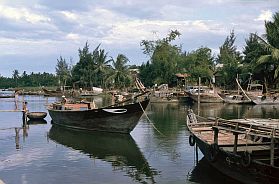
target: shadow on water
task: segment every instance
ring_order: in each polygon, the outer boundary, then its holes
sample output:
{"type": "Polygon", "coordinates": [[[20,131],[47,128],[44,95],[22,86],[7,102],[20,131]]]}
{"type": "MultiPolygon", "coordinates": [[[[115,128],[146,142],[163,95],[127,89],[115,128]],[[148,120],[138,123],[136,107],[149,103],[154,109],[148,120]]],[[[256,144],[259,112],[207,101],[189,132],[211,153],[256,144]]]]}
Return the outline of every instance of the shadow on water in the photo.
{"type": "Polygon", "coordinates": [[[96,132],[90,132],[67,129],[55,126],[52,126],[49,132],[49,138],[55,142],[74,149],[86,154],[87,154],[92,158],[96,158],[111,163],[114,169],[124,171],[130,177],[134,180],[141,183],[155,183],[154,176],[159,174],[156,170],[151,168],[136,144],[134,140],[131,135],[110,133],[96,132]]]}
{"type": "Polygon", "coordinates": [[[197,164],[189,174],[187,179],[192,182],[203,184],[225,184],[223,183],[230,184],[238,184],[239,182],[227,177],[221,173],[211,166],[209,162],[203,157],[197,164]]]}

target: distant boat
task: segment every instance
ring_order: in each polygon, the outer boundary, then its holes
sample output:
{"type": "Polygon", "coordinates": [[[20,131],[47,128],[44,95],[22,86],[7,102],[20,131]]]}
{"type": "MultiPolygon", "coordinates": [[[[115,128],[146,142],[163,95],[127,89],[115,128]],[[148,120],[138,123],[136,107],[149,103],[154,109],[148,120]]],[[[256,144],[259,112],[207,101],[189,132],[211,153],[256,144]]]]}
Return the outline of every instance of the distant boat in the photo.
{"type": "Polygon", "coordinates": [[[15,95],[0,95],[0,98],[15,98],[15,95]]]}
{"type": "Polygon", "coordinates": [[[263,85],[261,84],[249,84],[247,89],[246,94],[250,97],[253,102],[253,103],[258,104],[279,104],[279,94],[275,92],[263,93],[263,85]]]}
{"type": "Polygon", "coordinates": [[[15,91],[2,91],[4,90],[0,91],[0,98],[15,98],[15,91]]]}
{"type": "Polygon", "coordinates": [[[245,119],[227,120],[219,118],[205,118],[196,116],[190,109],[187,115],[187,126],[190,132],[189,143],[192,146],[197,145],[210,164],[224,174],[242,183],[248,183],[246,184],[257,183],[259,184],[264,183],[279,183],[279,120],[269,119],[245,119]]]}
{"type": "Polygon", "coordinates": [[[50,90],[45,88],[42,88],[43,91],[45,96],[62,96],[63,94],[63,92],[59,89],[54,90],[50,90]]]}
{"type": "Polygon", "coordinates": [[[73,96],[74,92],[74,89],[73,91],[71,86],[63,86],[65,87],[61,87],[64,89],[58,88],[56,90],[52,90],[46,89],[44,86],[42,89],[44,93],[44,96],[60,96],[60,97],[64,95],[65,96],[73,96]]]}
{"type": "Polygon", "coordinates": [[[185,92],[193,101],[198,102],[199,97],[200,99],[200,103],[222,103],[223,101],[223,100],[219,95],[217,91],[213,88],[212,89],[206,86],[192,86],[192,87],[185,91],[185,92]]]}
{"type": "Polygon", "coordinates": [[[102,90],[104,89],[96,87],[92,87],[92,89],[90,90],[82,90],[79,95],[82,97],[87,96],[95,96],[100,94],[104,91],[102,90]]]}
{"type": "Polygon", "coordinates": [[[68,103],[64,104],[58,103],[54,103],[47,108],[50,115],[52,119],[52,123],[62,126],[70,128],[87,130],[98,131],[114,132],[123,133],[130,133],[134,129],[143,113],[149,103],[149,96],[143,96],[150,92],[146,92],[141,94],[137,95],[133,98],[125,100],[116,104],[105,107],[99,108],[94,108],[91,103],[68,103]]]}
{"type": "Polygon", "coordinates": [[[224,90],[217,94],[222,98],[225,103],[236,104],[248,104],[252,103],[252,101],[249,96],[247,96],[241,87],[238,81],[238,79],[236,79],[237,84],[238,86],[238,90],[236,91],[232,91],[224,90]]]}

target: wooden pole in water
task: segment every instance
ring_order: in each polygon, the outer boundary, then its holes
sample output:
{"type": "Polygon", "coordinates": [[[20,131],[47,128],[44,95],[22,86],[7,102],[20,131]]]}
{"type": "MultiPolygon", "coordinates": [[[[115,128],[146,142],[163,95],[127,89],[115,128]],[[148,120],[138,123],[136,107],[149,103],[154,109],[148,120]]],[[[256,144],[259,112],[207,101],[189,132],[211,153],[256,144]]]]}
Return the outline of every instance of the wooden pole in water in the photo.
{"type": "Polygon", "coordinates": [[[200,113],[200,87],[201,83],[201,79],[199,76],[198,81],[198,116],[200,113]]]}
{"type": "Polygon", "coordinates": [[[275,148],[274,141],[275,130],[273,127],[271,134],[271,138],[270,153],[270,165],[273,166],[274,166],[274,146],[275,148]]]}

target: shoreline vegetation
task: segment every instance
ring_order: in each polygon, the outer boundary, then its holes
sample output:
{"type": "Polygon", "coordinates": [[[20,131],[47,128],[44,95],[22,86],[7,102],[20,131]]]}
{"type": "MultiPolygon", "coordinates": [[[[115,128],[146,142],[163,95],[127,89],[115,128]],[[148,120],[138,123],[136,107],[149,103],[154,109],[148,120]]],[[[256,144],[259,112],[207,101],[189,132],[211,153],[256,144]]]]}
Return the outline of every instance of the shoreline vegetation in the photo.
{"type": "Polygon", "coordinates": [[[129,65],[129,59],[123,54],[118,54],[116,58],[110,57],[106,51],[102,49],[100,44],[91,52],[88,41],[82,49],[78,49],[79,61],[67,61],[61,56],[57,59],[56,74],[46,73],[33,73],[28,74],[24,70],[21,74],[16,68],[13,72],[12,77],[4,77],[0,75],[0,89],[5,89],[10,88],[33,92],[40,91],[42,86],[52,89],[58,86],[69,86],[75,89],[89,89],[93,87],[98,87],[107,90],[118,90],[122,91],[135,88],[134,82],[135,76],[138,76],[144,85],[149,88],[163,84],[167,84],[171,87],[176,87],[184,90],[187,85],[197,84],[199,76],[203,85],[214,85],[222,89],[231,90],[237,87],[235,81],[236,75],[244,88],[253,83],[263,85],[265,94],[272,89],[277,89],[279,80],[279,11],[273,15],[273,20],[265,22],[265,35],[259,35],[256,33],[250,33],[249,37],[245,39],[246,43],[242,51],[238,50],[235,44],[236,38],[234,30],[225,38],[224,42],[219,48],[219,54],[215,55],[210,48],[204,46],[192,51],[184,51],[181,45],[172,44],[182,34],[177,30],[171,30],[165,38],[154,40],[142,40],[140,44],[143,52],[150,58],[139,66],[135,65],[129,65]],[[181,74],[185,76],[180,83],[175,74],[181,74]]]}

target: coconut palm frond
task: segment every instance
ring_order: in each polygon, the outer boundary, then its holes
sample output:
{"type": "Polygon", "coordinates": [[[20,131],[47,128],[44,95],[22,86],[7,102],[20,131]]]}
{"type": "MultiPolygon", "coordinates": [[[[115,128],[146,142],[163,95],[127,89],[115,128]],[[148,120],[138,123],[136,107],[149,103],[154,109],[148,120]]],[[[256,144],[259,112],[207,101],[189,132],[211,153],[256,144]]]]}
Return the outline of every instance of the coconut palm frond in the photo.
{"type": "Polygon", "coordinates": [[[262,46],[263,46],[266,51],[271,52],[275,49],[277,49],[268,43],[266,42],[268,41],[266,41],[262,38],[256,34],[252,33],[257,39],[262,46]]]}
{"type": "Polygon", "coordinates": [[[257,61],[257,65],[267,64],[272,62],[272,56],[270,55],[262,55],[257,61]]]}
{"type": "Polygon", "coordinates": [[[279,66],[278,66],[275,71],[274,74],[274,78],[275,80],[278,76],[279,72],[279,66]]]}
{"type": "Polygon", "coordinates": [[[279,60],[279,49],[278,48],[274,48],[271,53],[272,58],[276,60],[279,60]]]}

